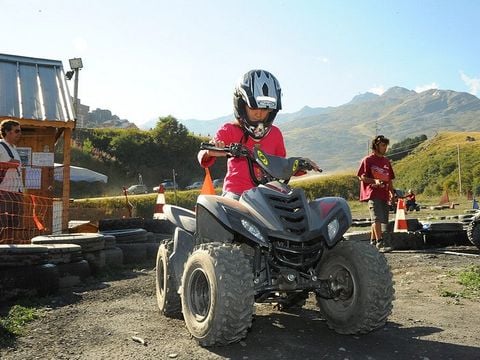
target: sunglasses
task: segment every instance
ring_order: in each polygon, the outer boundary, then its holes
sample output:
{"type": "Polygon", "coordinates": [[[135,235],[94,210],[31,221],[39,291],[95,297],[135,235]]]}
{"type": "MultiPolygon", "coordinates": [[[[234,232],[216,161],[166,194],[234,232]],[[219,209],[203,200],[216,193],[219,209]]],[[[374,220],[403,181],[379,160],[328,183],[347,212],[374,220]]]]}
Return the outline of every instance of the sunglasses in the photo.
{"type": "Polygon", "coordinates": [[[380,135],[378,135],[375,139],[375,143],[377,144],[384,141],[385,137],[386,136],[380,135]]]}

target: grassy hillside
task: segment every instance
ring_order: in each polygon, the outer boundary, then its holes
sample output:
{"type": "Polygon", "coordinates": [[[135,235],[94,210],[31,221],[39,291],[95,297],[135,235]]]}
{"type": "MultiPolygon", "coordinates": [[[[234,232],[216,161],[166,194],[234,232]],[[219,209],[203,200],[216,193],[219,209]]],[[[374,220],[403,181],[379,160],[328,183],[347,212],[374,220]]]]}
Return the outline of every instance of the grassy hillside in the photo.
{"type": "MultiPolygon", "coordinates": [[[[460,162],[461,184],[462,195],[468,192],[480,195],[480,132],[442,132],[424,142],[405,158],[393,163],[397,178],[395,182],[396,187],[405,190],[411,187],[418,194],[423,194],[427,196],[439,196],[447,189],[452,196],[459,193],[460,187],[458,166],[460,162]]],[[[356,152],[351,160],[356,166],[350,166],[341,174],[337,174],[327,167],[322,158],[318,163],[321,167],[325,169],[325,173],[318,177],[307,177],[299,182],[311,198],[322,196],[340,196],[350,199],[358,199],[358,181],[355,176],[357,166],[361,158],[367,154],[368,150],[366,142],[360,152],[356,152]]],[[[75,163],[109,175],[109,183],[101,188],[93,187],[88,184],[72,188],[72,197],[78,198],[91,196],[106,195],[120,195],[124,178],[123,169],[107,161],[102,162],[83,151],[72,151],[72,159],[75,163]]],[[[330,160],[347,167],[345,161],[347,154],[345,150],[348,146],[348,137],[343,133],[335,133],[332,129],[326,139],[329,148],[338,149],[331,156],[330,160]]],[[[316,141],[314,134],[302,133],[302,140],[298,147],[307,146],[311,143],[316,141]]],[[[306,129],[297,129],[298,132],[306,132],[306,129]]],[[[290,156],[295,155],[289,152],[290,156]]]]}
{"type": "Polygon", "coordinates": [[[384,134],[394,143],[402,141],[406,138],[426,134],[429,138],[435,136],[437,131],[480,131],[478,119],[480,115],[480,99],[470,94],[444,90],[430,90],[420,93],[396,87],[390,89],[381,96],[373,97],[364,101],[356,101],[331,109],[327,112],[302,117],[279,125],[284,135],[287,146],[288,153],[293,156],[306,156],[320,164],[328,171],[339,170],[357,165],[361,158],[365,155],[370,141],[376,132],[384,134]]]}
{"type": "Polygon", "coordinates": [[[427,196],[437,195],[447,190],[451,193],[458,194],[460,189],[460,178],[462,194],[466,194],[468,190],[475,194],[480,194],[480,132],[443,132],[430,139],[420,146],[410,155],[394,164],[397,180],[395,181],[396,187],[406,189],[411,188],[418,193],[423,193],[427,196]],[[459,164],[461,177],[459,178],[459,164]]]}
{"type": "MultiPolygon", "coordinates": [[[[412,154],[401,160],[393,163],[397,178],[395,182],[396,187],[405,190],[411,187],[419,195],[417,199],[420,203],[434,205],[439,197],[445,190],[449,191],[451,202],[461,202],[465,208],[470,208],[471,201],[467,202],[464,195],[470,190],[475,194],[480,194],[480,132],[444,132],[428,140],[416,149],[412,154]],[[462,190],[463,196],[459,196],[458,159],[460,159],[462,190]]],[[[292,179],[291,186],[303,188],[310,199],[328,196],[341,196],[349,201],[354,214],[367,216],[365,203],[358,203],[359,185],[358,180],[355,175],[356,169],[352,169],[343,173],[307,176],[292,179]]],[[[122,195],[117,197],[77,200],[72,205],[72,215],[79,219],[79,209],[86,209],[85,216],[91,220],[96,208],[98,218],[125,216],[125,199],[122,195]]],[[[156,199],[156,194],[130,196],[129,200],[134,206],[134,215],[151,219],[156,199]]],[[[173,192],[166,192],[166,202],[193,209],[199,190],[190,191],[178,191],[176,198],[173,192]]]]}

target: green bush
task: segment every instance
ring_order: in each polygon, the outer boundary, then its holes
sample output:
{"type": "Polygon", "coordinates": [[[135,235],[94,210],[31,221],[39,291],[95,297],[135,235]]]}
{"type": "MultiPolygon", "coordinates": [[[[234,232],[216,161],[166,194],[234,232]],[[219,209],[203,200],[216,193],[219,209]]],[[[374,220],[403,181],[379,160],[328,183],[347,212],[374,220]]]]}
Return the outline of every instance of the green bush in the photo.
{"type": "Polygon", "coordinates": [[[349,174],[344,174],[340,175],[318,176],[311,180],[307,179],[303,180],[301,178],[292,182],[291,186],[303,188],[308,199],[313,199],[321,197],[336,196],[344,198],[348,200],[354,200],[359,198],[359,182],[356,176],[349,174]]]}
{"type": "MultiPolygon", "coordinates": [[[[94,209],[101,209],[106,218],[112,217],[112,214],[117,214],[122,212],[126,214],[127,204],[126,198],[123,196],[117,196],[115,197],[109,197],[86,199],[77,199],[71,204],[70,208],[94,209]]],[[[128,196],[128,201],[133,207],[132,216],[146,218],[144,219],[152,218],[157,199],[157,194],[146,194],[144,195],[138,195],[128,196]]],[[[191,190],[189,191],[177,191],[177,195],[172,191],[167,191],[165,194],[165,203],[175,205],[193,210],[195,206],[197,198],[200,192],[199,190],[191,190]]],[[[97,221],[100,219],[90,219],[97,221]]]]}
{"type": "MultiPolygon", "coordinates": [[[[292,187],[301,188],[305,190],[307,198],[312,199],[329,196],[337,196],[342,197],[348,200],[358,200],[359,186],[357,177],[352,175],[331,176],[321,176],[314,179],[296,180],[291,183],[292,187]]],[[[118,196],[114,197],[108,197],[76,200],[71,204],[71,208],[89,208],[102,209],[106,219],[123,210],[126,212],[127,204],[124,196],[118,196]]],[[[138,217],[149,218],[153,218],[154,209],[157,199],[157,194],[146,194],[144,195],[138,195],[128,196],[128,201],[133,207],[133,211],[132,216],[138,217]]],[[[177,193],[170,191],[165,192],[165,203],[171,204],[193,210],[195,206],[200,190],[190,190],[188,191],[177,191],[177,193]]],[[[221,190],[217,189],[217,194],[221,194],[221,190]]]]}

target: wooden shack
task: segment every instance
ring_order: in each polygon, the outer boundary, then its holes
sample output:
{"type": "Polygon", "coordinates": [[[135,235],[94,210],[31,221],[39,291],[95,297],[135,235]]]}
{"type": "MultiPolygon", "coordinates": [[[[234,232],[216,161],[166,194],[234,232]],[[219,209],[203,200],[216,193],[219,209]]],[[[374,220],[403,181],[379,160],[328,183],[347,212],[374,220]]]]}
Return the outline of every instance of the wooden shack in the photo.
{"type": "MultiPolygon", "coordinates": [[[[33,201],[33,212],[35,212],[35,203],[39,199],[47,203],[48,213],[43,215],[42,221],[43,233],[53,233],[68,230],[68,214],[70,186],[68,181],[64,181],[61,198],[54,198],[54,158],[55,146],[61,143],[63,147],[63,179],[70,179],[70,157],[72,132],[75,127],[75,118],[72,100],[67,85],[62,61],[3,54],[0,54],[0,120],[11,119],[18,121],[22,128],[22,135],[21,140],[17,147],[22,158],[22,164],[25,186],[25,192],[33,201]]],[[[24,224],[25,228],[35,224],[24,224]]]]}

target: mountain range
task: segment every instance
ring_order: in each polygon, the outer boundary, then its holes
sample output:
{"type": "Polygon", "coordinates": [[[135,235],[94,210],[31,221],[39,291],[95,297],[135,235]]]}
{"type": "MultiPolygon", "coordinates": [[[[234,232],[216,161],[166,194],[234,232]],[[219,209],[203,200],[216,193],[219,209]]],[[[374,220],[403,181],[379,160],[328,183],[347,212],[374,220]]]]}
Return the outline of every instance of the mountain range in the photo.
{"type": "MultiPolygon", "coordinates": [[[[294,113],[279,113],[274,121],[284,134],[288,155],[308,157],[329,173],[333,171],[356,168],[362,157],[369,153],[369,141],[377,134],[382,134],[391,139],[391,144],[401,141],[409,137],[414,137],[424,134],[429,138],[441,131],[480,131],[480,99],[468,93],[445,90],[432,89],[418,93],[401,87],[392,87],[380,96],[369,92],[355,96],[349,103],[336,107],[314,108],[306,106],[294,113]]],[[[212,136],[222,124],[233,119],[233,114],[210,120],[178,120],[193,133],[212,136]]]]}

